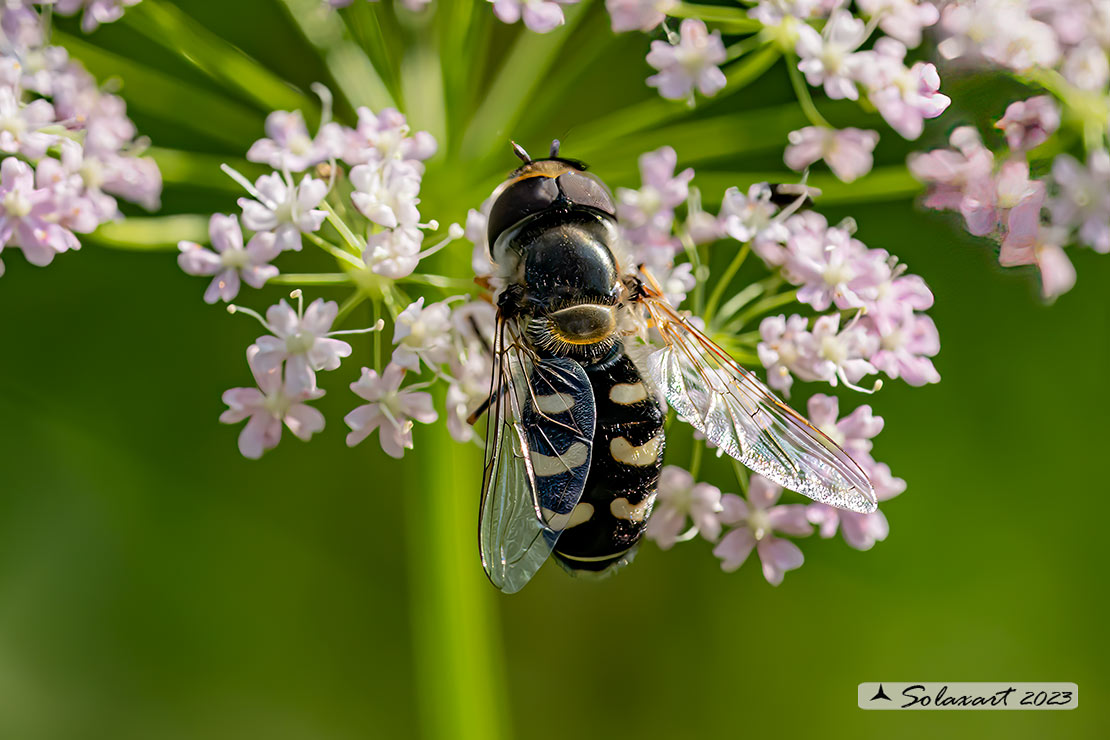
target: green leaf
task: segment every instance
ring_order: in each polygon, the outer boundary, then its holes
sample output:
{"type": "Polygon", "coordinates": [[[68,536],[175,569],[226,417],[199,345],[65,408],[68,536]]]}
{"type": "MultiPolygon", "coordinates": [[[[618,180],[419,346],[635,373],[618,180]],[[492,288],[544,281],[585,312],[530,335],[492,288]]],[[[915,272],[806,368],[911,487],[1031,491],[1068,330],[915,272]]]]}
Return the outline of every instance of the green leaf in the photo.
{"type": "Polygon", "coordinates": [[[394,99],[369,59],[358,46],[350,42],[341,42],[326,54],[325,63],[339,87],[339,91],[352,107],[367,106],[376,112],[388,107],[397,107],[394,99]]]}
{"type": "Polygon", "coordinates": [[[395,25],[388,29],[384,27],[386,12],[381,3],[357,2],[347,8],[342,13],[337,12],[349,30],[352,40],[357,41],[360,49],[366,54],[374,68],[378,71],[383,83],[395,100],[400,98],[399,76],[395,60],[400,58],[407,45],[397,32],[395,25]]]}
{"type": "Polygon", "coordinates": [[[109,52],[82,39],[54,29],[52,41],[64,47],[95,76],[102,81],[113,77],[120,78],[125,82],[121,93],[130,108],[156,119],[184,127],[239,150],[259,136],[263,129],[263,117],[259,112],[209,91],[198,88],[145,65],[109,52]]]}
{"type": "MultiPolygon", "coordinates": [[[[691,109],[683,102],[671,101],[655,97],[613,112],[579,128],[575,135],[575,149],[600,151],[613,142],[633,134],[654,129],[664,123],[691,114],[691,109]]],[[[727,86],[717,93],[717,98],[722,98],[740,89],[764,73],[779,57],[779,51],[774,46],[767,46],[726,69],[727,86]]]]}
{"type": "Polygon", "coordinates": [[[677,18],[698,18],[708,23],[721,24],[727,26],[729,31],[737,33],[753,32],[763,29],[763,24],[749,17],[746,10],[737,7],[683,3],[666,11],[667,15],[677,18]]]}
{"type": "Polygon", "coordinates": [[[401,62],[401,86],[407,106],[405,113],[412,128],[426,130],[434,136],[439,143],[446,140],[447,124],[446,101],[442,68],[435,47],[425,42],[410,45],[401,62]]]}
{"type": "Polygon", "coordinates": [[[226,163],[253,181],[258,177],[271,171],[270,167],[250,162],[244,159],[155,147],[151,147],[145,152],[153,158],[161,171],[163,182],[171,184],[202,188],[208,188],[240,194],[244,194],[241,186],[221,171],[220,165],[226,163]]]}
{"type": "Polygon", "coordinates": [[[499,147],[507,143],[536,90],[565,44],[572,36],[575,28],[586,13],[588,1],[572,6],[563,6],[566,24],[546,34],[538,34],[525,29],[520,31],[487,91],[467,130],[462,143],[462,156],[467,159],[483,160],[495,155],[499,147]]]}
{"type": "MultiPolygon", "coordinates": [[[[913,178],[904,166],[894,165],[875,169],[867,175],[851,183],[843,183],[828,171],[812,173],[806,183],[819,189],[823,192],[817,199],[816,206],[847,204],[861,202],[884,202],[909,199],[923,191],[923,185],[913,178]]],[[[790,171],[732,172],[698,171],[694,181],[703,194],[703,200],[708,204],[718,204],[727,188],[733,186],[744,190],[752,184],[760,182],[781,183],[795,183],[800,181],[800,173],[790,171]]]]}
{"type": "Polygon", "coordinates": [[[91,241],[103,246],[128,250],[148,251],[176,250],[178,242],[184,240],[207,244],[209,216],[188,214],[155,217],[129,217],[124,220],[104,223],[94,232],[86,238],[91,241]]]}
{"type": "Polygon", "coordinates": [[[338,86],[338,91],[353,108],[364,104],[376,111],[388,107],[396,107],[394,99],[383,79],[371,61],[359,46],[351,40],[339,15],[327,8],[325,4],[312,0],[281,0],[292,20],[309,42],[319,50],[327,68],[338,86]]]}
{"type": "Polygon", "coordinates": [[[138,31],[151,40],[176,53],[222,85],[255,101],[263,111],[278,109],[312,109],[318,106],[317,101],[297,90],[258,62],[165,0],[148,0],[122,16],[124,23],[138,31]]]}
{"type": "Polygon", "coordinates": [[[805,125],[807,120],[796,102],[786,105],[677,123],[646,131],[634,137],[616,138],[608,145],[575,149],[576,153],[606,174],[606,179],[619,183],[635,180],[637,173],[635,167],[638,155],[665,145],[673,146],[683,164],[694,164],[705,161],[724,160],[744,154],[769,150],[786,146],[786,132],[805,125]]]}

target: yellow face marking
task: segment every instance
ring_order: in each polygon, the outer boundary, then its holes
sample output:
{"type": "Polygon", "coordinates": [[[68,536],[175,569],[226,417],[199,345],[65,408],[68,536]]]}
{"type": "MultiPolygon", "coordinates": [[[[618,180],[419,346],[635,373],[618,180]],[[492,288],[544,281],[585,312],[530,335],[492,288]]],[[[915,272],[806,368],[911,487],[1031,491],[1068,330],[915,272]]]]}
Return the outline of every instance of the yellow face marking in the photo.
{"type": "Polygon", "coordinates": [[[575,345],[591,345],[606,340],[613,332],[613,328],[599,329],[598,331],[585,335],[571,335],[565,334],[558,329],[557,325],[553,325],[552,330],[558,339],[566,344],[575,345]]]}
{"type": "Polygon", "coordinates": [[[549,316],[552,333],[561,341],[573,345],[586,345],[595,344],[608,338],[616,329],[615,306],[591,304],[582,304],[556,311],[549,316]]]}
{"type": "Polygon", "coordinates": [[[633,446],[625,437],[617,437],[612,440],[610,446],[610,452],[615,460],[626,465],[641,467],[652,465],[656,463],[658,455],[663,438],[661,434],[657,435],[641,446],[633,446]]]}
{"type": "Polygon", "coordinates": [[[588,448],[583,442],[575,442],[567,451],[558,456],[549,456],[534,451],[530,454],[533,470],[537,477],[546,477],[556,475],[572,470],[584,464],[588,457],[588,448]]]}
{"type": "Polygon", "coordinates": [[[643,383],[639,382],[630,384],[617,384],[612,387],[610,393],[610,400],[617,404],[626,405],[631,405],[645,400],[648,396],[647,390],[643,383]]]}
{"type": "Polygon", "coordinates": [[[628,499],[622,497],[613,500],[610,505],[610,510],[614,517],[632,522],[637,524],[644,521],[651,508],[654,501],[655,494],[654,493],[644,498],[646,499],[634,506],[629,503],[628,499]]]}

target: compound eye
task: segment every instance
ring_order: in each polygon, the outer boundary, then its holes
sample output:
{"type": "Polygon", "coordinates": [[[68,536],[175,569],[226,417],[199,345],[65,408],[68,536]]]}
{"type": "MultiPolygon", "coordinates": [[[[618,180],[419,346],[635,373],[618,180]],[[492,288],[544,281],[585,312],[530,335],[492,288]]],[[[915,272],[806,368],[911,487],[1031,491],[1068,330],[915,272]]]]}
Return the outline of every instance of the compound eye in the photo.
{"type": "Polygon", "coordinates": [[[572,203],[593,208],[608,214],[616,216],[616,209],[612,196],[604,183],[589,172],[571,171],[558,176],[558,181],[564,195],[572,203]]]}
{"type": "Polygon", "coordinates": [[[487,226],[487,234],[488,244],[493,245],[500,234],[527,216],[542,211],[551,205],[559,196],[559,189],[554,179],[544,176],[532,176],[523,179],[509,185],[497,198],[490,211],[487,226]]]}

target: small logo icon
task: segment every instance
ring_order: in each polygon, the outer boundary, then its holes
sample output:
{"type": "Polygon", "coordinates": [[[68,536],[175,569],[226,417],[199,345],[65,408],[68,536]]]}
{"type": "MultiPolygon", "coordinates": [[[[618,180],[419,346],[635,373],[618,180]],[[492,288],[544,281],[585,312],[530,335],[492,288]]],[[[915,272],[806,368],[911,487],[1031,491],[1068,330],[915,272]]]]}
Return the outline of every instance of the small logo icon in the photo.
{"type": "Polygon", "coordinates": [[[881,699],[889,701],[893,701],[890,697],[885,694],[882,683],[880,683],[877,693],[871,698],[871,701],[881,699]]]}

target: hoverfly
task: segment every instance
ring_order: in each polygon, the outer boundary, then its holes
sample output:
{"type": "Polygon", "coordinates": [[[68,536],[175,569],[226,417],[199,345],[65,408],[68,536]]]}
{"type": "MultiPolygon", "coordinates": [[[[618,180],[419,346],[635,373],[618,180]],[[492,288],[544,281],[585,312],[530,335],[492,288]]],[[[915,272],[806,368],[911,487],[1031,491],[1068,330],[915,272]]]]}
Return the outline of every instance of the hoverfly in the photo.
{"type": "Polygon", "coordinates": [[[607,187],[580,162],[558,156],[558,140],[547,158],[533,159],[514,142],[514,150],[523,162],[494,192],[486,230],[490,256],[505,284],[496,298],[497,318],[493,342],[493,378],[489,400],[470,419],[489,406],[479,532],[482,563],[491,582],[507,594],[520,590],[552,554],[571,573],[607,574],[630,560],[651,514],[665,449],[663,396],[677,414],[723,451],[769,479],[820,502],[864,513],[876,509],[873,487],[862,469],[831,439],[790,408],[670,305],[650,275],[630,262],[621,247],[614,200],[607,187]],[[664,346],[650,353],[636,351],[653,328],[664,346]]]}

